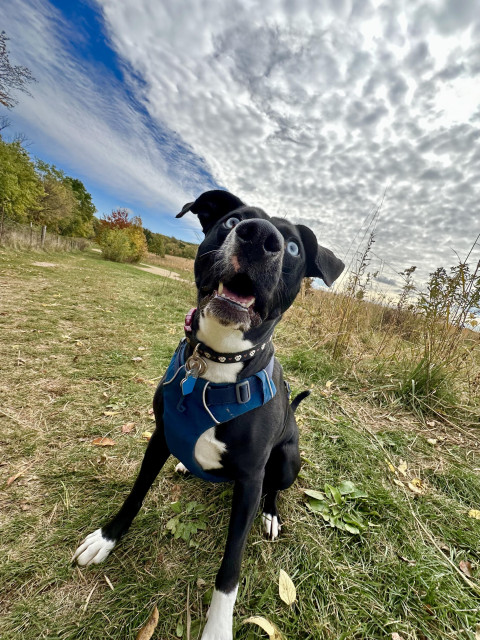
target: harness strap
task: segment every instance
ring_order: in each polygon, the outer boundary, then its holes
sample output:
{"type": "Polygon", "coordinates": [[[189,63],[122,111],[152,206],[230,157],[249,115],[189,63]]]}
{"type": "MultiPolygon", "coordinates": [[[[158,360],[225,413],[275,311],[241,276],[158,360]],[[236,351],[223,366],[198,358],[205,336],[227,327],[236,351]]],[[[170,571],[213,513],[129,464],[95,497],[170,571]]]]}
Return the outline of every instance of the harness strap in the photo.
{"type": "MultiPolygon", "coordinates": [[[[251,397],[257,394],[263,395],[263,385],[262,380],[256,373],[248,378],[235,383],[230,383],[220,386],[212,387],[208,387],[206,393],[206,402],[208,406],[212,405],[235,404],[233,403],[244,404],[250,401],[251,397]]],[[[273,379],[272,378],[274,363],[274,358],[273,356],[264,370],[269,380],[273,379]]]]}

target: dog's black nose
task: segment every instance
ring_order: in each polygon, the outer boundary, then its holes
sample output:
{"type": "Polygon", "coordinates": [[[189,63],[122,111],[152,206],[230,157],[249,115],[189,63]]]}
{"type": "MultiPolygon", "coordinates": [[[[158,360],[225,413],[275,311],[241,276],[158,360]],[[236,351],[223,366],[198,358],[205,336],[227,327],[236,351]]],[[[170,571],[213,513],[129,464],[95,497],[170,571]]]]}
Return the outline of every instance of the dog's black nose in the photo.
{"type": "Polygon", "coordinates": [[[279,253],[283,248],[283,238],[279,231],[267,220],[259,219],[244,220],[235,227],[235,231],[238,239],[245,249],[249,244],[253,250],[267,254],[272,254],[279,253]]]}

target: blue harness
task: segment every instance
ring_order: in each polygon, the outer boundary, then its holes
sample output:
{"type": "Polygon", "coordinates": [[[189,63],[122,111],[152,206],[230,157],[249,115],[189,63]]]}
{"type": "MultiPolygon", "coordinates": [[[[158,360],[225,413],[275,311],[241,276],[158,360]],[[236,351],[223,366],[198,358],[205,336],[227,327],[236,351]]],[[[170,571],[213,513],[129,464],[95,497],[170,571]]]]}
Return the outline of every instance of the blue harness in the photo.
{"type": "Polygon", "coordinates": [[[228,481],[230,478],[210,473],[204,470],[195,459],[194,452],[196,442],[205,431],[218,424],[226,422],[266,403],[276,395],[276,388],[272,378],[274,359],[273,355],[266,368],[236,383],[213,383],[198,377],[191,388],[191,384],[182,389],[182,383],[188,376],[185,365],[185,351],[187,344],[184,338],[180,343],[168,367],[163,385],[164,411],[164,425],[166,440],[171,453],[183,463],[191,473],[199,477],[214,482],[228,481]]]}

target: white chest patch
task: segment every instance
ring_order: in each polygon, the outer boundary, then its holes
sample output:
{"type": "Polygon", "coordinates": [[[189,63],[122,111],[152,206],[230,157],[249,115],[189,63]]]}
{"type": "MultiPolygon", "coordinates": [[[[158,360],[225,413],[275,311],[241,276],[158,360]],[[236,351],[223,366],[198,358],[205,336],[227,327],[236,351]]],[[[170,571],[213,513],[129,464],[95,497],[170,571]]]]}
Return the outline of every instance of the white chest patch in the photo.
{"type": "MultiPolygon", "coordinates": [[[[251,341],[243,339],[243,332],[237,329],[221,325],[214,317],[201,315],[199,321],[199,328],[197,334],[197,338],[213,350],[222,353],[233,353],[247,350],[253,346],[251,341]]],[[[215,437],[215,427],[211,427],[200,436],[195,445],[194,456],[199,465],[205,470],[222,469],[221,456],[226,452],[226,445],[215,437]]],[[[243,363],[235,363],[227,364],[208,361],[207,371],[201,377],[215,383],[236,382],[238,374],[243,367],[243,363]]]]}
{"type": "Polygon", "coordinates": [[[215,438],[215,427],[211,427],[202,434],[195,444],[194,455],[197,462],[204,470],[215,469],[222,469],[221,458],[222,454],[226,451],[226,444],[215,438]]]}
{"type": "MultiPolygon", "coordinates": [[[[197,338],[213,350],[222,353],[234,353],[246,350],[253,346],[252,342],[243,338],[243,332],[237,329],[221,325],[214,317],[208,315],[204,316],[201,315],[199,321],[199,328],[197,334],[197,338]]],[[[203,378],[216,383],[235,382],[238,374],[242,369],[243,365],[241,362],[228,364],[208,361],[208,366],[203,378]]]]}

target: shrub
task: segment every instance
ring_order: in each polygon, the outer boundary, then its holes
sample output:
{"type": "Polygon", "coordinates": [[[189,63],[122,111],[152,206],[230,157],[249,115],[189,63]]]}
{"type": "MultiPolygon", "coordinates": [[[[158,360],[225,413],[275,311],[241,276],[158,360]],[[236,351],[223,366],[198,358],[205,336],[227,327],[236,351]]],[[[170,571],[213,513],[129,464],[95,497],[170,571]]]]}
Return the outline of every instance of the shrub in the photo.
{"type": "Polygon", "coordinates": [[[120,229],[108,229],[104,230],[99,239],[99,243],[102,249],[102,252],[105,259],[120,262],[138,262],[145,256],[147,251],[146,242],[141,228],[135,227],[120,229]]]}
{"type": "Polygon", "coordinates": [[[100,221],[97,227],[97,241],[102,249],[104,258],[110,260],[118,262],[138,262],[147,254],[148,248],[142,226],[142,220],[138,217],[133,217],[129,219],[127,210],[123,209],[117,209],[100,221]]]}

